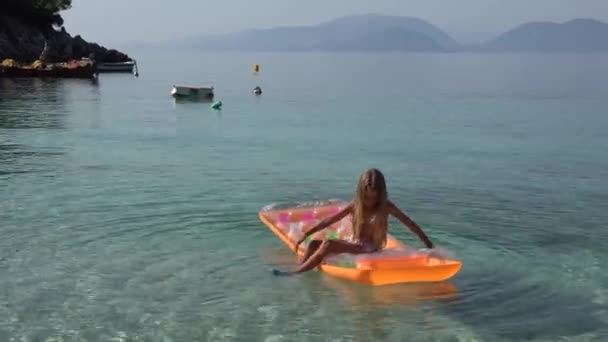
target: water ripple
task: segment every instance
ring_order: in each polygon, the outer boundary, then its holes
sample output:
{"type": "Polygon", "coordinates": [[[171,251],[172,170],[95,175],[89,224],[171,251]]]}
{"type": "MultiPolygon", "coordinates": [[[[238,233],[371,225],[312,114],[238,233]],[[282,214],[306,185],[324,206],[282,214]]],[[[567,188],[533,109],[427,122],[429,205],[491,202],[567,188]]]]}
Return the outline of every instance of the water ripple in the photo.
{"type": "MultiPolygon", "coordinates": [[[[608,88],[602,75],[606,58],[579,56],[581,63],[570,63],[574,57],[541,59],[535,57],[402,55],[262,55],[206,54],[184,58],[184,69],[167,69],[176,56],[141,58],[151,76],[138,78],[107,74],[96,84],[74,80],[0,80],[0,323],[0,340],[174,341],[213,340],[276,341],[280,340],[385,341],[534,341],[602,340],[608,321],[605,265],[608,261],[606,161],[606,103],[597,95],[608,88]],[[368,288],[315,272],[298,277],[275,278],[268,268],[295,266],[295,256],[257,219],[257,211],[268,203],[313,201],[352,196],[359,172],[372,165],[386,173],[390,197],[424,228],[434,242],[464,260],[461,272],[448,282],[368,288]],[[198,74],[217,79],[225,108],[218,114],[203,104],[173,102],[166,86],[179,77],[195,82],[198,74]],[[233,67],[264,57],[264,96],[253,98],[243,74],[233,67]],[[544,80],[520,72],[524,66],[539,71],[544,80]],[[480,65],[489,74],[464,72],[480,65]],[[591,80],[582,88],[570,80],[591,80]]],[[[419,240],[397,221],[391,221],[391,232],[408,244],[420,246],[419,240]]]]}

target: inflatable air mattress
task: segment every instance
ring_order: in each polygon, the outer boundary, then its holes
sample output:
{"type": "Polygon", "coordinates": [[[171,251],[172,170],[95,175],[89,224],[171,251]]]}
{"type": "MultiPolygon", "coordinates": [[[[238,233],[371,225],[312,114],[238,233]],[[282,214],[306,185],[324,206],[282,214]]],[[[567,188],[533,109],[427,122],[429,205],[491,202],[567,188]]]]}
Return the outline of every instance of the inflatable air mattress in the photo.
{"type": "MultiPolygon", "coordinates": [[[[389,234],[385,248],[378,252],[366,254],[341,254],[327,257],[318,269],[330,275],[368,285],[382,285],[411,282],[438,282],[446,280],[453,276],[460,270],[462,263],[451,256],[445,251],[435,249],[427,250],[420,250],[404,245],[389,234]]],[[[262,209],[259,213],[260,220],[280,239],[293,251],[297,242],[304,234],[308,230],[321,220],[336,213],[346,206],[346,202],[338,201],[329,201],[322,203],[312,203],[289,206],[270,205],[262,209]]],[[[311,240],[335,239],[350,240],[352,236],[351,220],[350,215],[326,229],[309,237],[305,243],[301,244],[298,253],[303,254],[311,240]]]]}

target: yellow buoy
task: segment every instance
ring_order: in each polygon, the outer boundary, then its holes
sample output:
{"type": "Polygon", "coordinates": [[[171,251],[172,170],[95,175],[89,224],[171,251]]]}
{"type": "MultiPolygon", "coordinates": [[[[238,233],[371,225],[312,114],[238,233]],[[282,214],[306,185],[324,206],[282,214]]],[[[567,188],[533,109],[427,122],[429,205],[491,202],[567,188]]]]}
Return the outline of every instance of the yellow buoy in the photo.
{"type": "Polygon", "coordinates": [[[259,64],[254,64],[253,68],[255,73],[259,72],[260,68],[259,64]]]}

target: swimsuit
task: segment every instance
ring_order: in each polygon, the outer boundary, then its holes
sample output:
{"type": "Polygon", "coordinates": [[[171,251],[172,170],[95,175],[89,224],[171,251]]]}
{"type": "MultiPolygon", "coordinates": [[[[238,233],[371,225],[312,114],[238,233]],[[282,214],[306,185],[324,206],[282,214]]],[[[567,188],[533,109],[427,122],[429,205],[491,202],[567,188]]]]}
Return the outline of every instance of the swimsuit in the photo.
{"type": "Polygon", "coordinates": [[[357,242],[354,244],[358,245],[361,249],[363,253],[370,253],[377,252],[378,250],[374,244],[370,241],[364,241],[362,242],[357,242]]]}

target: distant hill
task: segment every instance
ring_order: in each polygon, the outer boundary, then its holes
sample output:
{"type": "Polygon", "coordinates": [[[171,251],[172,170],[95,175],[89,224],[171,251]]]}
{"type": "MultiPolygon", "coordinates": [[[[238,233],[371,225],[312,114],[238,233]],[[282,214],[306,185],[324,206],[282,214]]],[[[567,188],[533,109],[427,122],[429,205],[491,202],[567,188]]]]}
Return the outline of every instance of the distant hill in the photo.
{"type": "Polygon", "coordinates": [[[326,41],[321,45],[316,46],[319,50],[332,51],[394,51],[417,52],[433,52],[445,51],[446,49],[434,40],[423,34],[405,29],[401,28],[388,28],[368,33],[364,33],[357,37],[351,40],[339,39],[326,41]]]}
{"type": "Polygon", "coordinates": [[[256,29],[221,35],[196,37],[172,44],[179,47],[216,50],[298,51],[385,51],[389,50],[400,51],[445,51],[454,50],[459,47],[458,43],[446,33],[429,23],[420,19],[409,17],[388,16],[371,14],[345,17],[315,26],[283,27],[267,29],[256,29]]]}
{"type": "Polygon", "coordinates": [[[429,52],[489,51],[504,52],[608,52],[608,24],[592,19],[576,19],[563,23],[541,22],[523,24],[485,43],[461,45],[444,31],[423,20],[411,17],[368,14],[340,18],[314,26],[279,27],[267,29],[254,29],[227,34],[200,36],[169,43],[171,47],[211,50],[287,51],[384,51],[429,52]]]}
{"type": "Polygon", "coordinates": [[[592,19],[576,19],[563,23],[541,22],[524,24],[499,36],[495,39],[482,45],[478,48],[483,51],[524,52],[522,51],[538,52],[608,52],[608,24],[592,19]]]}
{"type": "Polygon", "coordinates": [[[406,33],[406,30],[424,35],[433,40],[444,49],[449,50],[458,48],[459,44],[445,32],[430,23],[418,18],[401,16],[390,16],[384,15],[371,14],[367,15],[362,15],[339,18],[319,26],[320,30],[331,35],[334,39],[351,35],[355,36],[362,35],[368,35],[375,32],[389,31],[397,32],[392,29],[401,29],[401,33],[406,33]]]}

